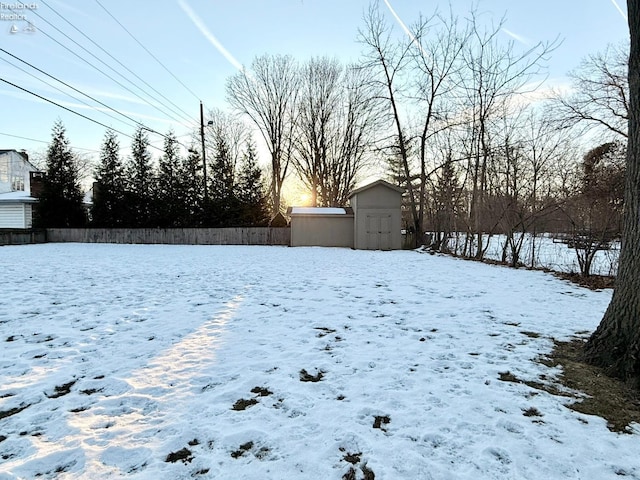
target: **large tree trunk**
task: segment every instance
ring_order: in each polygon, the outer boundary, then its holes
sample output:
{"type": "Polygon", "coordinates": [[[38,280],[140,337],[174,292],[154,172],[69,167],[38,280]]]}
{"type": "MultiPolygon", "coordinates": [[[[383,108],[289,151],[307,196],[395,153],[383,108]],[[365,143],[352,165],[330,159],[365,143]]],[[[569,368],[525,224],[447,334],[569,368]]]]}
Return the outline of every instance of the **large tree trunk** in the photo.
{"type": "Polygon", "coordinates": [[[630,35],[629,78],[630,100],[629,131],[627,155],[624,222],[619,267],[614,293],[610,304],[599,326],[586,345],[585,353],[587,362],[603,367],[608,375],[631,381],[640,387],[640,0],[627,0],[630,35]]]}

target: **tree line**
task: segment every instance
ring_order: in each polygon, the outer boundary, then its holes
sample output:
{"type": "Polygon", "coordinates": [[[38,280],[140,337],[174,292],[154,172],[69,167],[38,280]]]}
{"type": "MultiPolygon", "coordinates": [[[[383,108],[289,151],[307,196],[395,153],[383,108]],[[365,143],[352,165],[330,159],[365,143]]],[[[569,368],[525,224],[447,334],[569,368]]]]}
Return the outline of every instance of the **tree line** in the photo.
{"type": "Polygon", "coordinates": [[[133,135],[130,158],[122,159],[118,138],[113,131],[106,131],[101,147],[99,162],[95,170],[91,199],[86,204],[81,187],[77,162],[69,145],[64,125],[59,121],[53,127],[52,140],[47,151],[46,172],[36,213],[35,225],[42,227],[79,227],[83,226],[145,228],[263,226],[269,222],[268,204],[262,170],[258,164],[256,147],[249,138],[243,138],[243,149],[233,152],[223,131],[212,134],[215,145],[211,164],[216,174],[206,179],[208,187],[205,194],[202,157],[192,147],[186,156],[181,155],[178,141],[173,131],[165,135],[163,149],[156,166],[152,160],[147,132],[140,126],[133,135]]]}
{"type": "Polygon", "coordinates": [[[313,206],[345,206],[350,191],[375,168],[406,191],[403,213],[406,230],[414,235],[414,245],[427,244],[435,250],[483,259],[488,248],[487,235],[506,234],[502,260],[516,266],[524,261],[520,253],[525,237],[547,231],[571,236],[579,249],[582,272],[588,274],[594,253],[619,234],[621,225],[628,89],[625,75],[628,46],[611,47],[586,59],[570,74],[575,86],[571,94],[556,92],[541,100],[536,97],[545,62],[559,44],[556,40],[524,49],[501,39],[502,22],[488,29],[474,10],[465,19],[439,13],[418,18],[410,27],[411,35],[395,31],[374,2],[366,12],[357,36],[364,49],[360,60],[347,65],[329,57],[314,57],[302,62],[288,55],[268,54],[256,57],[251,65],[227,79],[227,100],[233,112],[212,111],[205,141],[210,175],[205,189],[198,153],[178,159],[176,137],[166,136],[164,153],[153,168],[143,144],[146,139],[144,130],[137,131],[126,169],[105,139],[96,176],[96,195],[90,218],[95,224],[140,226],[229,225],[247,221],[262,222],[284,209],[282,187],[294,177],[309,191],[313,206]],[[266,174],[258,173],[256,149],[248,124],[259,134],[268,154],[266,174]],[[240,213],[249,204],[259,204],[260,214],[240,213]],[[115,204],[127,206],[116,220],[110,212],[115,204]]]}

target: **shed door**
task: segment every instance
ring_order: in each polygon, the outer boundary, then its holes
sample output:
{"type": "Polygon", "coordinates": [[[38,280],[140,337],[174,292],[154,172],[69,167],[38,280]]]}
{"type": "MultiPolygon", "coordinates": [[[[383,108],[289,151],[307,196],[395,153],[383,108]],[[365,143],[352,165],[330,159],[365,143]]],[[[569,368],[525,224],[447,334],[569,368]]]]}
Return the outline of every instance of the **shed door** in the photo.
{"type": "Polygon", "coordinates": [[[391,246],[391,215],[368,214],[366,217],[366,241],[367,249],[374,250],[390,250],[391,246]]]}

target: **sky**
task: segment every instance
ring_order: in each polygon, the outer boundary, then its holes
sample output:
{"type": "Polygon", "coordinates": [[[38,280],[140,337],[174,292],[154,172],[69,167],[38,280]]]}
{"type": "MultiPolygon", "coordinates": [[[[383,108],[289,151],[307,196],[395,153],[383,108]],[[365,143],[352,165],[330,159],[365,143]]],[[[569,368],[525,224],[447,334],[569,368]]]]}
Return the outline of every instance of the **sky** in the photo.
{"type": "MultiPolygon", "coordinates": [[[[259,54],[289,54],[301,61],[320,55],[334,56],[345,62],[358,61],[363,47],[356,41],[370,0],[245,0],[234,2],[218,0],[163,0],[156,2],[131,2],[127,0],[45,0],[22,2],[12,0],[0,3],[0,145],[0,149],[24,149],[31,154],[44,151],[51,137],[51,128],[58,118],[64,123],[72,147],[96,158],[107,127],[117,130],[125,156],[137,121],[157,132],[173,131],[186,146],[199,123],[199,102],[203,102],[205,113],[212,108],[228,109],[225,94],[225,81],[259,54]],[[89,118],[83,118],[62,106],[89,118]]],[[[625,0],[540,0],[535,2],[506,0],[479,0],[474,3],[484,20],[496,24],[504,17],[501,39],[525,50],[540,41],[562,40],[549,61],[548,82],[558,85],[567,84],[566,74],[585,57],[628,38],[625,0]]],[[[399,35],[404,35],[400,22],[410,26],[420,13],[428,15],[438,9],[447,11],[449,1],[380,0],[380,8],[399,35]]],[[[472,1],[452,0],[453,12],[463,17],[469,14],[472,1]]],[[[151,133],[151,144],[162,147],[163,137],[151,133]]]]}

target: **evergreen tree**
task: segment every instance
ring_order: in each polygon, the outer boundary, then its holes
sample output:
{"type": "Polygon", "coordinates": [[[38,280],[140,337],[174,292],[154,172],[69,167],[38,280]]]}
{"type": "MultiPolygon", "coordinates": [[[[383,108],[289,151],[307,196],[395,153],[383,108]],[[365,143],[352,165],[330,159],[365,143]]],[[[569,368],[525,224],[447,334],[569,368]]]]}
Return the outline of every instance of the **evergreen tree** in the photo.
{"type": "Polygon", "coordinates": [[[152,226],[154,222],[154,217],[152,209],[154,174],[153,167],[151,161],[151,155],[148,150],[149,144],[148,136],[143,128],[139,126],[134,134],[131,150],[132,152],[130,160],[127,166],[128,188],[127,200],[129,215],[126,224],[132,227],[143,227],[152,226]]]}
{"type": "Polygon", "coordinates": [[[263,175],[262,171],[257,162],[257,154],[255,146],[251,141],[248,141],[246,147],[239,169],[236,190],[236,196],[239,203],[239,224],[245,226],[262,226],[267,224],[269,219],[268,198],[264,183],[263,175]]]}
{"type": "Polygon", "coordinates": [[[181,212],[181,191],[180,184],[181,162],[178,150],[178,143],[174,132],[170,131],[165,137],[164,146],[164,153],[159,161],[158,176],[156,186],[157,215],[158,225],[164,227],[173,227],[182,225],[181,212]]]}
{"type": "Polygon", "coordinates": [[[178,177],[179,194],[182,213],[182,225],[192,227],[199,226],[202,221],[202,213],[204,197],[204,184],[202,172],[202,163],[200,155],[197,154],[194,148],[190,148],[188,156],[183,159],[180,165],[178,177]]]}
{"type": "Polygon", "coordinates": [[[234,193],[235,171],[230,148],[228,141],[224,136],[220,135],[215,138],[215,152],[211,170],[210,181],[210,203],[207,207],[207,223],[211,226],[222,227],[229,226],[234,223],[233,218],[237,213],[236,209],[237,203],[234,193]]]}
{"type": "Polygon", "coordinates": [[[83,204],[83,195],[79,181],[79,177],[74,155],[69,146],[65,128],[59,119],[54,125],[52,131],[52,141],[47,149],[46,172],[36,216],[36,225],[40,227],[80,227],[86,224],[86,214],[83,204]]]}
{"type": "Polygon", "coordinates": [[[93,225],[103,227],[111,227],[122,226],[126,219],[125,177],[123,164],[119,155],[119,144],[115,133],[109,129],[105,135],[100,154],[100,164],[96,173],[96,181],[94,185],[93,205],[91,209],[93,225]]]}

